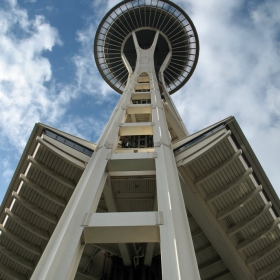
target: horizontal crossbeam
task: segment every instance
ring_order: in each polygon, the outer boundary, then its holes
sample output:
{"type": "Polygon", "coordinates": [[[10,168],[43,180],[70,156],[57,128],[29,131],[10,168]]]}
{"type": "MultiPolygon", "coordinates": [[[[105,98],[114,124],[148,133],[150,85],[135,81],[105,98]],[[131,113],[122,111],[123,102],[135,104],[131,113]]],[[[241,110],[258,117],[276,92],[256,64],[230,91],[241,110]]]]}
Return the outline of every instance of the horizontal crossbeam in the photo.
{"type": "Polygon", "coordinates": [[[124,226],[122,227],[85,227],[83,232],[82,239],[82,243],[86,244],[91,243],[143,243],[156,242],[160,242],[159,231],[159,226],[124,226]]]}
{"type": "Polygon", "coordinates": [[[109,173],[111,177],[117,176],[118,177],[135,176],[152,176],[156,175],[156,171],[154,170],[144,170],[142,171],[110,171],[109,173]]]}
{"type": "Polygon", "coordinates": [[[131,100],[135,100],[146,99],[151,99],[151,93],[149,92],[150,93],[138,92],[133,92],[131,98],[131,100]]]}
{"type": "Polygon", "coordinates": [[[83,226],[85,226],[82,239],[83,243],[130,243],[153,242],[160,242],[159,233],[159,225],[163,224],[162,212],[154,212],[134,212],[124,213],[126,212],[118,213],[95,213],[86,217],[83,222],[83,226]]]}
{"type": "Polygon", "coordinates": [[[152,109],[151,105],[138,104],[136,105],[130,105],[127,109],[127,114],[150,114],[152,113],[152,109]]]}
{"type": "Polygon", "coordinates": [[[112,227],[117,226],[121,227],[138,226],[154,226],[163,224],[163,215],[161,211],[153,211],[151,212],[123,212],[101,213],[95,213],[87,217],[85,226],[92,227],[112,227]]]}
{"type": "Polygon", "coordinates": [[[153,123],[151,122],[144,123],[140,122],[142,123],[122,123],[119,131],[119,135],[122,136],[142,135],[153,135],[153,123]]]}

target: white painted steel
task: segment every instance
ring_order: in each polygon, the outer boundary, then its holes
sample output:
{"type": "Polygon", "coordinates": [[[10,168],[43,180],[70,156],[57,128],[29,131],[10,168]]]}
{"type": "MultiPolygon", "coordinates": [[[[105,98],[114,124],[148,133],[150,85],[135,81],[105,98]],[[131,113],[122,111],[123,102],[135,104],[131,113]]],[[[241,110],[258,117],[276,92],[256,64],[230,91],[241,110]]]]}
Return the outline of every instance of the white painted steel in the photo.
{"type": "MultiPolygon", "coordinates": [[[[110,178],[108,175],[108,179],[106,181],[103,191],[103,193],[107,207],[109,212],[118,212],[118,208],[116,198],[113,192],[113,190],[111,184],[110,178]]],[[[131,266],[132,264],[132,257],[129,249],[128,244],[124,243],[119,243],[118,246],[125,266],[131,266]]]]}
{"type": "MultiPolygon", "coordinates": [[[[34,272],[31,279],[73,279],[75,270],[78,265],[84,246],[80,241],[101,243],[114,242],[161,242],[162,273],[164,280],[175,279],[185,279],[186,274],[193,280],[200,278],[184,203],[178,176],[178,172],[171,147],[171,142],[158,84],[154,68],[153,55],[159,32],[157,32],[151,48],[147,50],[143,50],[139,47],[135,33],[132,33],[137,53],[137,61],[134,74],[130,73],[127,85],[98,143],[97,147],[86,168],[34,272]],[[101,214],[95,214],[99,200],[109,172],[120,171],[140,171],[128,169],[125,163],[122,170],[111,170],[109,161],[128,161],[142,161],[143,165],[147,160],[155,162],[157,186],[158,211],[163,213],[164,224],[158,220],[158,215],[152,214],[134,214],[136,218],[140,215],[137,225],[119,226],[120,221],[112,216],[120,217],[118,213],[108,214],[108,226],[96,226],[102,222],[99,218],[101,214]],[[131,95],[136,88],[150,89],[152,112],[152,123],[134,123],[124,124],[128,107],[131,103],[131,95]],[[119,135],[153,135],[155,144],[154,153],[115,153],[119,135]],[[150,83],[141,84],[137,83],[138,77],[143,72],[148,73],[150,83]],[[87,223],[88,215],[85,213],[92,213],[92,218],[88,218],[90,227],[85,228],[81,225],[87,223]]],[[[32,158],[28,158],[35,166],[42,167],[32,158]]],[[[135,113],[142,110],[143,106],[139,106],[140,109],[134,109],[135,113]]],[[[41,168],[44,172],[51,173],[45,169],[41,168]]],[[[57,179],[57,174],[50,174],[57,179]]],[[[131,217],[131,213],[127,215],[131,217]]]]}
{"type": "Polygon", "coordinates": [[[116,213],[96,213],[91,216],[86,226],[89,227],[112,227],[116,226],[121,227],[129,227],[136,226],[134,227],[149,226],[163,225],[163,216],[162,212],[153,211],[155,212],[124,212],[120,213],[114,212],[116,213]]]}
{"type": "Polygon", "coordinates": [[[156,166],[157,190],[158,210],[163,212],[164,220],[164,225],[160,225],[160,233],[162,274],[163,280],[172,279],[185,279],[186,275],[191,279],[200,279],[189,226],[186,213],[176,166],[172,149],[167,125],[162,103],[156,75],[154,68],[153,54],[159,33],[157,32],[152,45],[149,50],[144,50],[139,47],[135,33],[132,33],[137,55],[137,59],[135,72],[139,75],[144,72],[148,73],[151,85],[150,86],[153,121],[155,123],[154,128],[154,143],[160,143],[158,147],[156,145],[155,150],[158,156],[155,160],[156,166]]]}
{"type": "Polygon", "coordinates": [[[72,189],[76,188],[75,187],[75,183],[72,181],[68,179],[54,171],[49,168],[41,163],[33,157],[32,156],[28,156],[28,160],[37,168],[52,178],[63,184],[69,188],[72,189]]]}

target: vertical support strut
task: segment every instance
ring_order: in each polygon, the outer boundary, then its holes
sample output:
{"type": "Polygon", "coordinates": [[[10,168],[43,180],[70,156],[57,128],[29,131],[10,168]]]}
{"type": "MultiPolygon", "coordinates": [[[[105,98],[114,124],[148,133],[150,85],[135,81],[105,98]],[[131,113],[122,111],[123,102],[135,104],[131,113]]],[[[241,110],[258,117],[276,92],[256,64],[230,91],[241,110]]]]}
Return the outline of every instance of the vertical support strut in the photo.
{"type": "Polygon", "coordinates": [[[108,157],[112,152],[113,145],[118,134],[119,127],[119,123],[123,121],[125,114],[125,110],[122,110],[122,106],[127,103],[128,94],[124,94],[121,98],[98,142],[97,149],[91,158],[66,207],[61,218],[32,276],[31,280],[43,279],[48,280],[59,279],[63,279],[67,280],[74,279],[81,256],[85,245],[82,243],[81,239],[84,228],[82,225],[85,213],[95,213],[108,175],[106,169],[108,161],[108,157]]]}
{"type": "Polygon", "coordinates": [[[152,46],[147,50],[140,49],[135,33],[133,32],[133,38],[137,54],[137,60],[135,72],[139,74],[143,72],[148,73],[150,80],[150,86],[152,110],[152,120],[154,123],[154,136],[155,150],[158,156],[155,161],[156,165],[157,196],[158,202],[158,210],[163,212],[164,225],[160,225],[160,243],[161,249],[162,271],[163,280],[174,279],[185,279],[186,275],[191,279],[200,279],[196,258],[187,217],[186,209],[184,203],[176,165],[171,147],[171,142],[165,115],[160,94],[158,83],[154,67],[154,61],[153,56],[159,33],[156,33],[152,46]]]}

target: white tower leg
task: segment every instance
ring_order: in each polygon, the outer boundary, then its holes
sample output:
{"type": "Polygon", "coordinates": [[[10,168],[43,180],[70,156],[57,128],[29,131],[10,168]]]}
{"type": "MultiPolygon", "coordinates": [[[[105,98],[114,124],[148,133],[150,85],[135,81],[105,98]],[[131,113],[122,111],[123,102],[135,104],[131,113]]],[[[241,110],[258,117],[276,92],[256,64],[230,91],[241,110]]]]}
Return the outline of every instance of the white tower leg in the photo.
{"type": "Polygon", "coordinates": [[[149,74],[150,78],[150,83],[152,103],[153,109],[154,135],[155,150],[158,156],[155,161],[156,165],[157,195],[158,201],[158,210],[163,212],[164,225],[160,225],[160,238],[162,266],[162,274],[164,280],[175,279],[200,279],[188,221],[180,184],[176,165],[171,147],[171,142],[162,103],[157,80],[154,68],[154,64],[153,55],[159,33],[157,32],[151,48],[147,50],[143,50],[139,47],[135,33],[133,33],[134,43],[136,47],[137,55],[137,62],[135,72],[140,73],[145,72],[149,74]]]}

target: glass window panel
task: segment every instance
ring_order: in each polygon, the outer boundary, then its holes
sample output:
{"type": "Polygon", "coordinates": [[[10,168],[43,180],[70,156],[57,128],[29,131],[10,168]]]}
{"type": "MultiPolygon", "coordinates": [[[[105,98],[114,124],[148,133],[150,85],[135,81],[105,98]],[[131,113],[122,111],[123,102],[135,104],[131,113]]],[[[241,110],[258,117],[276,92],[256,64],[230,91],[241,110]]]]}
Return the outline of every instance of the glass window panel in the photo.
{"type": "Polygon", "coordinates": [[[71,147],[74,147],[75,145],[75,143],[67,139],[65,140],[65,144],[71,147]]]}
{"type": "Polygon", "coordinates": [[[64,143],[66,139],[65,138],[58,135],[56,139],[57,140],[63,143],[64,143]]]}
{"type": "Polygon", "coordinates": [[[85,148],[84,151],[84,152],[86,155],[91,156],[93,153],[94,152],[90,150],[85,148]]]}
{"type": "Polygon", "coordinates": [[[81,152],[85,152],[84,151],[85,148],[77,144],[75,144],[74,148],[79,151],[81,152]]]}
{"type": "Polygon", "coordinates": [[[50,137],[54,139],[56,139],[57,136],[58,135],[48,130],[45,130],[45,134],[50,137]]]}

